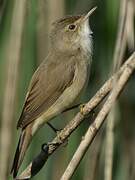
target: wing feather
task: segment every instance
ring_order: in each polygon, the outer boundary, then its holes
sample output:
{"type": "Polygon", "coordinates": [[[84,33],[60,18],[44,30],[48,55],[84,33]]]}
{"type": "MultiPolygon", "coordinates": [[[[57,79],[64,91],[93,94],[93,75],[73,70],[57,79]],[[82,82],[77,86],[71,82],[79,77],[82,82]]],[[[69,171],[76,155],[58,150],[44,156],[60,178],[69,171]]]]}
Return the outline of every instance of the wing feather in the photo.
{"type": "Polygon", "coordinates": [[[55,64],[57,63],[41,64],[37,70],[34,74],[31,81],[24,105],[20,118],[17,125],[17,128],[21,127],[22,128],[23,128],[33,121],[39,117],[56,101],[60,96],[65,89],[72,83],[74,76],[74,70],[75,72],[74,64],[73,62],[69,62],[67,61],[64,66],[62,63],[55,64]],[[62,76],[61,72],[65,72],[62,76]]]}

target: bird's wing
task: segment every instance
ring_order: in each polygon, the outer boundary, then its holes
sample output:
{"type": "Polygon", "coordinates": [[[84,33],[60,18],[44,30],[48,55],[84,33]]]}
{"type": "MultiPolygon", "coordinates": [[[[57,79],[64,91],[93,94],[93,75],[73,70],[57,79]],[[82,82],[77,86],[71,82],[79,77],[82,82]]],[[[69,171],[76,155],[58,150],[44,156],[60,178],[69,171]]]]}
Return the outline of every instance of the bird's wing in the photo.
{"type": "Polygon", "coordinates": [[[73,62],[68,62],[64,65],[61,63],[57,64],[55,63],[45,64],[40,65],[36,72],[34,74],[31,81],[29,88],[24,105],[20,118],[17,125],[17,128],[21,127],[22,129],[34,120],[41,116],[61,95],[64,90],[71,85],[73,80],[75,71],[74,64],[73,62]]]}

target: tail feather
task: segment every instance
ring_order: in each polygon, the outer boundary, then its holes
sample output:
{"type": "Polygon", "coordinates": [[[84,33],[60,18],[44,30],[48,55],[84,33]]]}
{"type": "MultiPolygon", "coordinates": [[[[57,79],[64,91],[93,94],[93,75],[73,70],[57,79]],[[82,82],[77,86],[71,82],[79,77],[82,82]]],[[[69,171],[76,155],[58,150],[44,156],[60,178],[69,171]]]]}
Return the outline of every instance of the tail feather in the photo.
{"type": "Polygon", "coordinates": [[[13,164],[11,169],[11,173],[13,173],[13,174],[14,179],[17,175],[19,168],[20,167],[22,162],[24,158],[24,156],[29,145],[31,140],[31,134],[29,130],[30,129],[26,127],[26,129],[24,129],[21,133],[18,144],[14,158],[13,164]]]}
{"type": "Polygon", "coordinates": [[[18,165],[19,155],[19,150],[21,138],[21,135],[19,139],[19,140],[15,154],[12,166],[11,171],[12,174],[13,172],[13,177],[15,178],[17,174],[17,165],[18,167],[17,163],[18,165]]]}

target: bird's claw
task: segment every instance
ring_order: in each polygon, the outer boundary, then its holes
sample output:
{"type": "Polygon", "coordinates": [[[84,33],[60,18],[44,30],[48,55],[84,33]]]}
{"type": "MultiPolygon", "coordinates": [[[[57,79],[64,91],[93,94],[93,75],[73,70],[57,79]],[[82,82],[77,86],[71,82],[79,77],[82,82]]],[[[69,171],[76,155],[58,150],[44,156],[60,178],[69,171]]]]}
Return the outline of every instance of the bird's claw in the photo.
{"type": "Polygon", "coordinates": [[[81,104],[79,107],[80,109],[80,113],[84,116],[85,115],[84,112],[84,108],[85,104],[81,104]]]}

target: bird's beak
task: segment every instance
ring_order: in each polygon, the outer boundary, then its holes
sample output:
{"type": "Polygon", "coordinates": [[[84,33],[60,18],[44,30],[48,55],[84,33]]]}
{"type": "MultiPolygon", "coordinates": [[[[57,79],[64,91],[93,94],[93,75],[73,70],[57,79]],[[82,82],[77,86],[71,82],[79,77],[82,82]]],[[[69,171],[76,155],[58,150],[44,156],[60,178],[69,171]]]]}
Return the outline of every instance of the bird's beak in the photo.
{"type": "Polygon", "coordinates": [[[93,13],[97,8],[98,7],[95,7],[91,9],[87,14],[82,16],[81,18],[76,21],[77,24],[81,24],[87,20],[93,13]]]}
{"type": "Polygon", "coordinates": [[[95,7],[91,9],[82,19],[82,21],[84,21],[88,19],[93,13],[97,8],[98,7],[95,7]]]}

